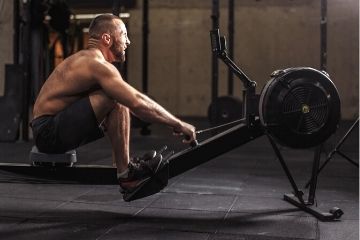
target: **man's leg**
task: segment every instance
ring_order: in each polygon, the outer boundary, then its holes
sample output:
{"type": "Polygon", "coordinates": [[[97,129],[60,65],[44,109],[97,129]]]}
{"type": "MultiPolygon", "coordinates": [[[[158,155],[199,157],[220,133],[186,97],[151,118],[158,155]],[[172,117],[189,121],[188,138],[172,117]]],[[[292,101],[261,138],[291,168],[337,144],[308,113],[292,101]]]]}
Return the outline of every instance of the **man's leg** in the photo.
{"type": "Polygon", "coordinates": [[[113,153],[113,160],[117,167],[118,173],[124,172],[128,167],[130,156],[129,157],[130,139],[130,114],[128,108],[120,104],[116,104],[113,110],[110,112],[105,121],[105,125],[107,129],[107,133],[109,138],[112,145],[113,153]]]}
{"type": "Polygon", "coordinates": [[[104,123],[107,130],[107,134],[111,142],[113,151],[113,160],[116,165],[118,173],[122,173],[127,169],[129,161],[129,152],[130,130],[130,116],[128,108],[116,103],[105,95],[103,91],[99,90],[92,93],[89,96],[92,107],[98,121],[98,123],[104,123]]]}
{"type": "Polygon", "coordinates": [[[139,186],[158,170],[162,161],[162,156],[158,156],[140,163],[130,163],[129,151],[130,133],[130,113],[128,108],[111,100],[101,91],[97,91],[90,95],[90,101],[96,116],[98,123],[105,123],[105,127],[107,130],[107,134],[111,142],[113,151],[113,159],[116,164],[117,170],[117,177],[122,191],[127,192],[131,192],[139,186]]]}

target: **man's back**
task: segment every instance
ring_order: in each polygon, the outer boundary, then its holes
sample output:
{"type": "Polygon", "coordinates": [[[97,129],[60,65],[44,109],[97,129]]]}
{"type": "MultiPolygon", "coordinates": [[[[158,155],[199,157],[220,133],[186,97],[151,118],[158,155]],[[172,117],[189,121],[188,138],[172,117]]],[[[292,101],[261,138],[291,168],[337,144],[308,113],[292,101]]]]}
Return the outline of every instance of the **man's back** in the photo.
{"type": "Polygon", "coordinates": [[[82,50],[67,58],[60,64],[55,69],[44,84],[35,103],[33,112],[34,114],[34,118],[44,115],[53,115],[64,109],[64,108],[72,103],[92,90],[98,87],[96,79],[93,77],[96,70],[93,66],[100,63],[107,64],[103,59],[99,58],[95,52],[91,50],[82,50]]]}

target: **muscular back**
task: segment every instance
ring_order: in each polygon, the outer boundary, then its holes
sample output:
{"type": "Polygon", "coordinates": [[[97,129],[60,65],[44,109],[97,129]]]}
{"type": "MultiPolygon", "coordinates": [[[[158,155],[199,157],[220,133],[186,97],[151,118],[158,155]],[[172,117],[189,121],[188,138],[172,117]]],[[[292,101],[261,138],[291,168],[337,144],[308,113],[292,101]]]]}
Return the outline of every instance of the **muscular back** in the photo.
{"type": "Polygon", "coordinates": [[[69,57],[56,67],[42,87],[35,103],[33,113],[35,118],[46,114],[53,115],[64,109],[64,108],[85,95],[99,86],[97,80],[94,76],[94,71],[93,66],[99,64],[103,65],[106,64],[103,59],[99,58],[93,50],[82,50],[69,57]]]}

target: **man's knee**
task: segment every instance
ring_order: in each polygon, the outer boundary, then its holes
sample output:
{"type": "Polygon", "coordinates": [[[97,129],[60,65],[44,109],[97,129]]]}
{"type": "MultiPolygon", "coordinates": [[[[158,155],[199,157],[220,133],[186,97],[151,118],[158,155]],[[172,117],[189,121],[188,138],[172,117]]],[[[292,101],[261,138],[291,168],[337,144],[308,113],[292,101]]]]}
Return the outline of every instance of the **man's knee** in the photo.
{"type": "Polygon", "coordinates": [[[119,103],[116,103],[114,109],[115,110],[119,113],[125,117],[129,116],[130,113],[129,108],[119,103]]]}
{"type": "Polygon", "coordinates": [[[97,119],[99,123],[103,121],[103,120],[116,106],[117,105],[114,100],[110,98],[101,90],[99,90],[92,92],[89,96],[90,102],[97,119]]]}

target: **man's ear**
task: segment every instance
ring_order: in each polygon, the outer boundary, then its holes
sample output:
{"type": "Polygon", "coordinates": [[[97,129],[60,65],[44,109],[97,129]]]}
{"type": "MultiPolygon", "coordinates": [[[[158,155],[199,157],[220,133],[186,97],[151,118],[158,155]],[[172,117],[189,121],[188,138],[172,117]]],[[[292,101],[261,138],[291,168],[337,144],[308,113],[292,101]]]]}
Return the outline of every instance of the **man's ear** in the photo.
{"type": "Polygon", "coordinates": [[[112,40],[110,34],[106,33],[103,33],[101,37],[102,40],[106,46],[110,46],[112,44],[112,40]]]}

